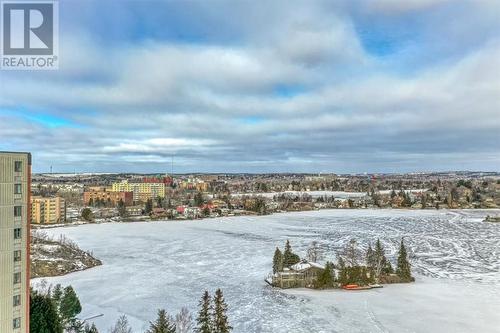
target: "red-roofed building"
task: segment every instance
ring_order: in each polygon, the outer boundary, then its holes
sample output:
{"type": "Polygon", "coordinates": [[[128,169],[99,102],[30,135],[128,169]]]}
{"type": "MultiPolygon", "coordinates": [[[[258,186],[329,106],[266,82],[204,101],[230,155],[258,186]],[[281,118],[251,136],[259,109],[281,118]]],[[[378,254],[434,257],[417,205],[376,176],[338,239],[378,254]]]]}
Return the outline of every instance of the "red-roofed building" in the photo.
{"type": "Polygon", "coordinates": [[[172,178],[170,177],[144,177],[142,180],[143,183],[162,183],[166,185],[171,185],[172,183],[172,178]]]}

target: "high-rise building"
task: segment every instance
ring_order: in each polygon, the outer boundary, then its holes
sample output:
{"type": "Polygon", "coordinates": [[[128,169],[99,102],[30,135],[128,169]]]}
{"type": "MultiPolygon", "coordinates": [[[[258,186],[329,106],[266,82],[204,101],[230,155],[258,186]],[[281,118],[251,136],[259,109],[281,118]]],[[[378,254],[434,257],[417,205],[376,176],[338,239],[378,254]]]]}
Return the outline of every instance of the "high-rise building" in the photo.
{"type": "Polygon", "coordinates": [[[29,327],[29,253],[30,221],[31,213],[30,209],[31,177],[31,154],[15,152],[0,152],[0,333],[29,333],[29,327]]]}
{"type": "Polygon", "coordinates": [[[32,197],[31,202],[31,223],[42,224],[49,224],[66,223],[66,207],[65,200],[60,197],[32,197]]]}

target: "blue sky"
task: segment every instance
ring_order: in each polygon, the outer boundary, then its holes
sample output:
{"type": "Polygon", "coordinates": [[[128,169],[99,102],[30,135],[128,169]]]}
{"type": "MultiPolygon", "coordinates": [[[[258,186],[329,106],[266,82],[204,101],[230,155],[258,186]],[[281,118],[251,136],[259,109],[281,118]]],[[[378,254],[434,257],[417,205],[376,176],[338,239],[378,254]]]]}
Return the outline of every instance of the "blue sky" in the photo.
{"type": "Polygon", "coordinates": [[[167,172],[172,155],[178,172],[395,172],[469,169],[500,172],[500,2],[492,0],[406,0],[268,1],[80,1],[60,0],[60,70],[52,72],[0,72],[0,150],[33,151],[35,172],[48,171],[51,165],[56,172],[167,172]]]}

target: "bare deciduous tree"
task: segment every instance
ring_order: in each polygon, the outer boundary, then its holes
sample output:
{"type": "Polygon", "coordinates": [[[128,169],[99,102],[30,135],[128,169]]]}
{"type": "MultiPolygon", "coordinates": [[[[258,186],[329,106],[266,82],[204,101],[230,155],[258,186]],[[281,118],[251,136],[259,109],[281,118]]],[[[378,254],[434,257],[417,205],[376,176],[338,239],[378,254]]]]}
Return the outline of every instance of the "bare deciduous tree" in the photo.
{"type": "Polygon", "coordinates": [[[345,245],[343,249],[339,254],[343,259],[345,262],[346,266],[358,266],[362,258],[362,252],[359,250],[356,239],[351,239],[348,244],[345,245]]]}
{"type": "Polygon", "coordinates": [[[123,315],[119,317],[114,326],[110,328],[108,332],[111,333],[132,333],[132,329],[129,324],[128,321],[127,316],[123,315]]]}
{"type": "Polygon", "coordinates": [[[321,250],[317,241],[313,241],[310,245],[307,251],[307,257],[308,261],[313,262],[317,262],[322,259],[322,255],[321,250]]]}
{"type": "Polygon", "coordinates": [[[175,317],[176,333],[191,333],[193,330],[193,321],[192,316],[189,311],[186,307],[182,307],[181,310],[175,317]]]}

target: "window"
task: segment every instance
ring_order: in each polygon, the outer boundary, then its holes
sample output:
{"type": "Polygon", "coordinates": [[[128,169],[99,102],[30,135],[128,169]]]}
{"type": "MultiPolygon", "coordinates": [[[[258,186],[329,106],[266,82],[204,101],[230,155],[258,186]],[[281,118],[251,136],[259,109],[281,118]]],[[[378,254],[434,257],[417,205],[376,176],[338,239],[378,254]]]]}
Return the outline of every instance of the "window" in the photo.
{"type": "Polygon", "coordinates": [[[15,274],[14,272],[14,284],[22,283],[21,282],[21,274],[20,272],[16,272],[15,274]]]}
{"type": "Polygon", "coordinates": [[[21,228],[15,228],[14,231],[14,239],[21,239],[22,237],[21,228]]]}
{"type": "Polygon", "coordinates": [[[20,328],[21,324],[21,320],[18,316],[18,318],[13,319],[13,328],[16,329],[20,328]]]}
{"type": "Polygon", "coordinates": [[[22,206],[14,206],[14,217],[21,217],[22,213],[22,206]]]}
{"type": "Polygon", "coordinates": [[[21,296],[19,295],[14,295],[13,298],[13,307],[19,306],[21,303],[21,296]]]}
{"type": "Polygon", "coordinates": [[[18,262],[21,261],[21,252],[20,250],[16,250],[15,252],[14,250],[14,262],[18,262]]]}
{"type": "Polygon", "coordinates": [[[14,167],[14,171],[17,172],[22,172],[22,161],[15,161],[14,164],[15,162],[14,167]]]}
{"type": "Polygon", "coordinates": [[[22,185],[20,184],[15,184],[14,187],[14,194],[21,194],[22,192],[22,185]]]}

